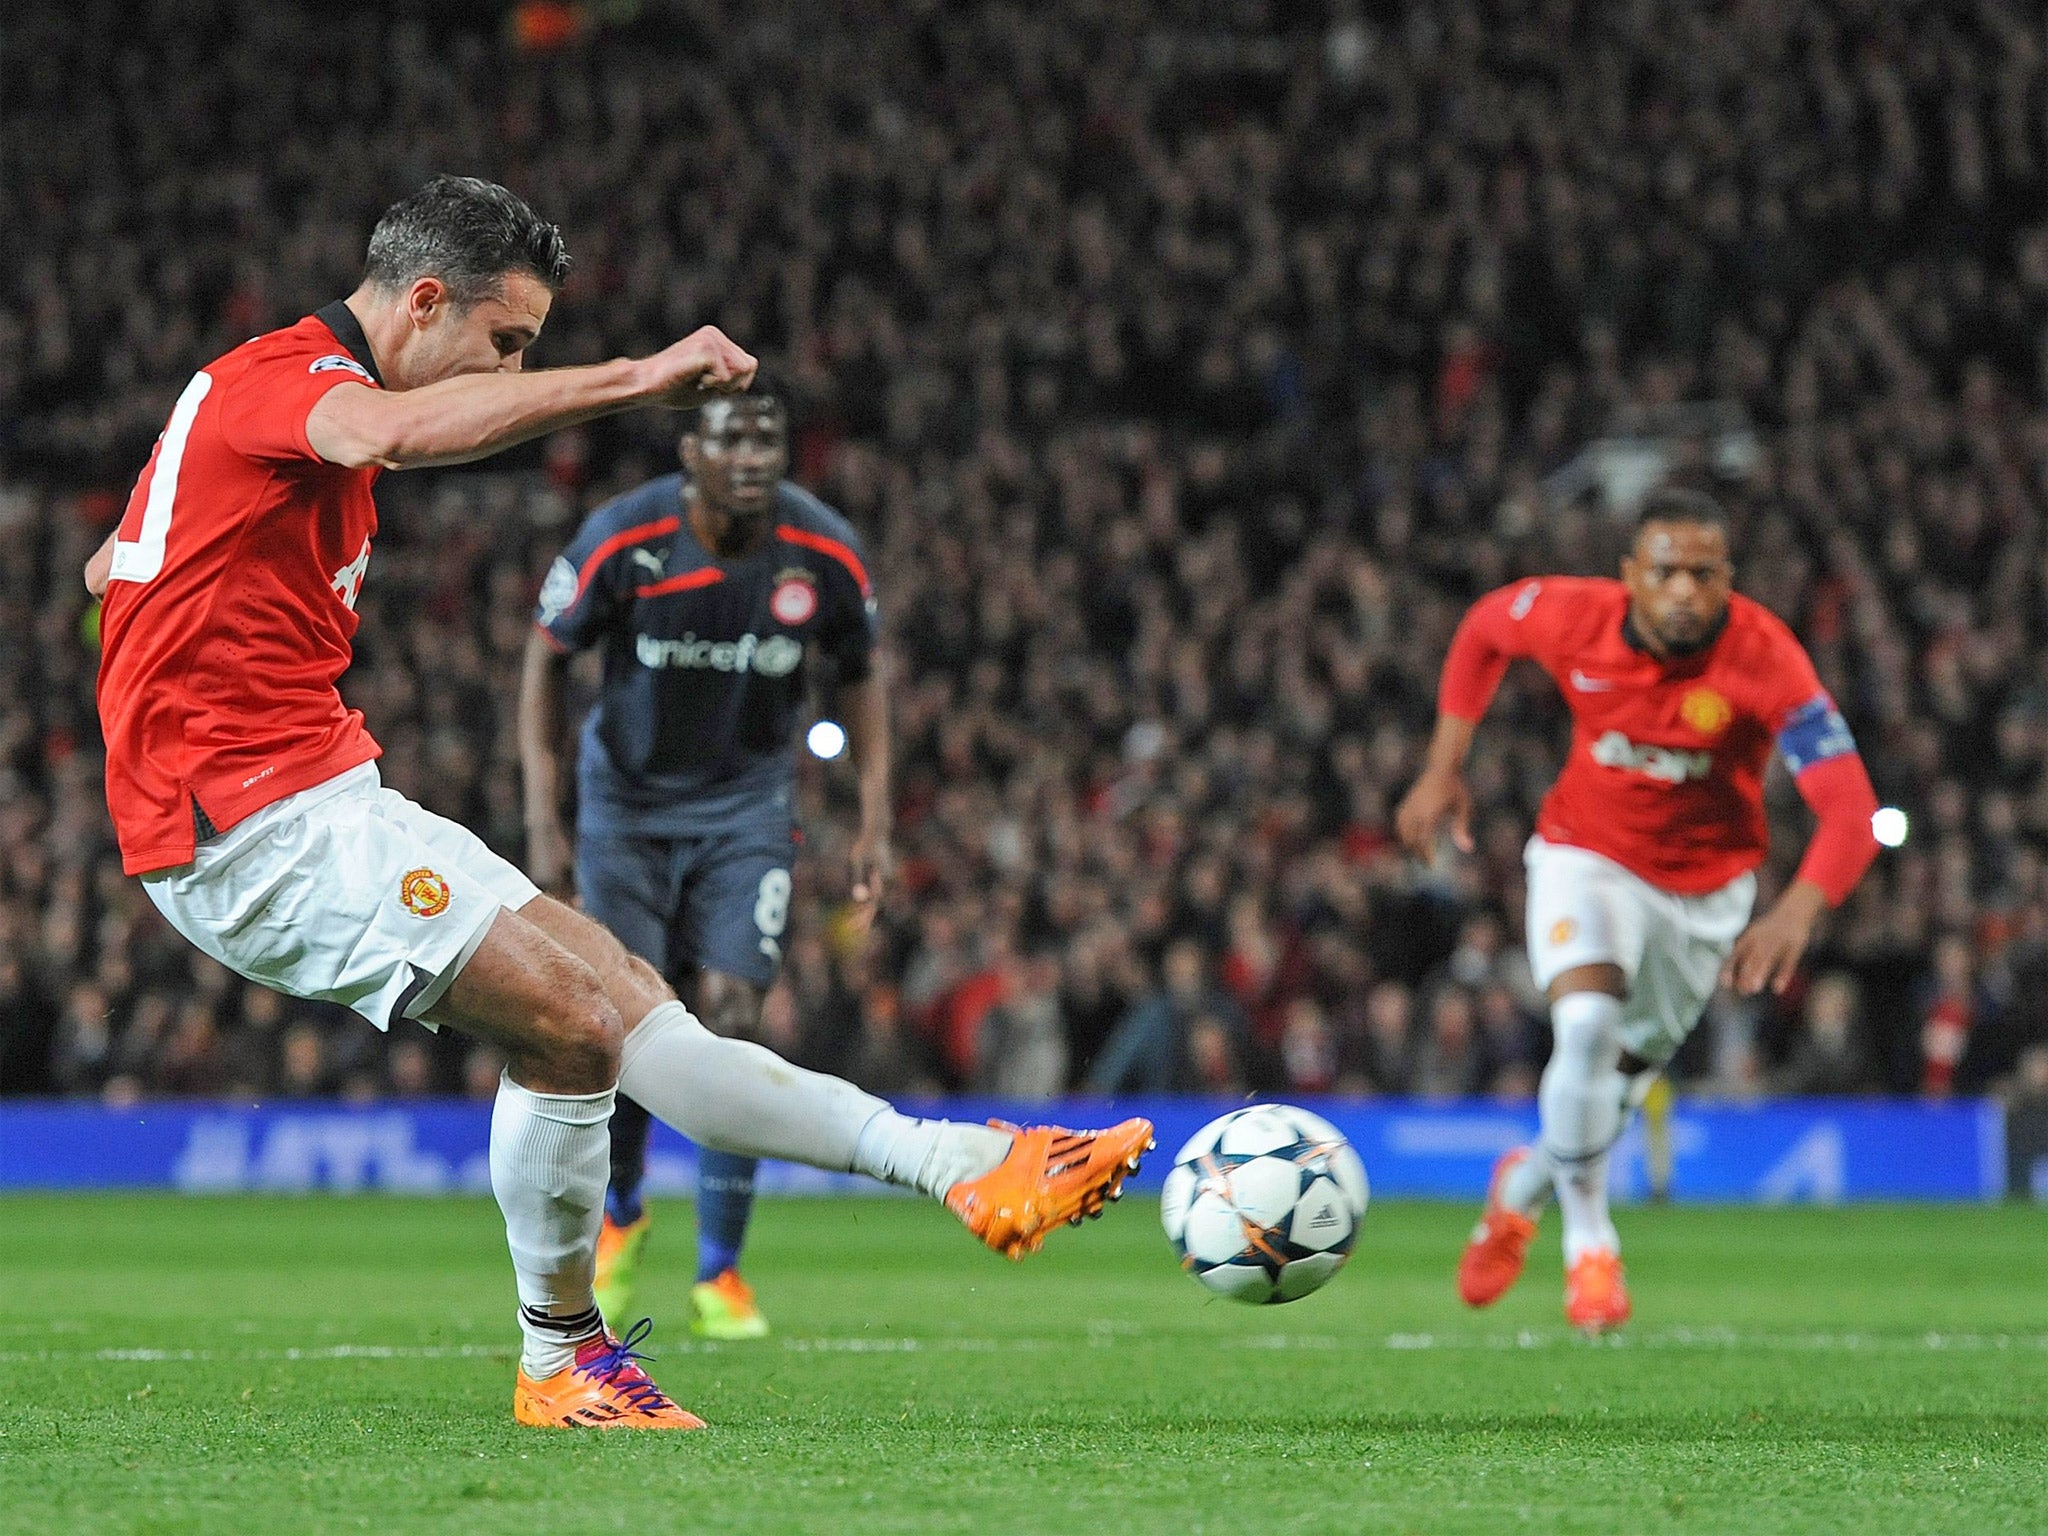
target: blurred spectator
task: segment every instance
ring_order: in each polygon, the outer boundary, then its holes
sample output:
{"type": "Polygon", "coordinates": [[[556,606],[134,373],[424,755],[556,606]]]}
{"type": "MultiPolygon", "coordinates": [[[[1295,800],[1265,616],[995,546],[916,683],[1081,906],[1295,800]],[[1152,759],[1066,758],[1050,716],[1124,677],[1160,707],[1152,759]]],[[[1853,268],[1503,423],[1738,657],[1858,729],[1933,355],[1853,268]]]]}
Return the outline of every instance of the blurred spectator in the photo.
{"type": "Polygon", "coordinates": [[[1975,978],[1972,951],[1966,939],[1950,933],[1936,940],[1930,973],[1920,990],[1922,1070],[1919,1089],[1929,1097],[1946,1097],[1953,1091],[1957,1070],[1969,1045],[1973,1029],[1983,1023],[1991,1002],[1975,978]]]}
{"type": "Polygon", "coordinates": [[[276,1095],[285,1098],[315,1097],[332,1091],[336,1086],[330,1067],[326,1042],[320,1030],[309,1021],[300,1021],[288,1027],[282,1036],[280,1072],[275,1087],[276,1095]]]}
{"type": "Polygon", "coordinates": [[[1059,962],[1046,955],[1008,961],[1000,1000],[983,1015],[976,1053],[975,1091],[998,1097],[1022,1100],[1044,1100],[1059,1094],[1067,1084],[1068,1047],[1059,991],[1059,962]]]}
{"type": "Polygon", "coordinates": [[[1484,1040],[1478,1028],[1473,996],[1464,986],[1449,982],[1436,988],[1430,997],[1423,1031],[1414,1060],[1410,1091],[1424,1099],[1449,1099],[1482,1093],[1490,1082],[1492,1066],[1484,1040]]]}
{"type": "Polygon", "coordinates": [[[1243,1056],[1249,1042],[1247,1023],[1234,1001],[1209,983],[1204,952],[1198,941],[1183,938],[1168,946],[1161,965],[1161,986],[1130,1010],[1096,1058],[1086,1082],[1090,1092],[1108,1095],[1138,1092],[1187,1091],[1224,1092],[1243,1080],[1243,1056]]]}
{"type": "Polygon", "coordinates": [[[1344,1091],[1359,1094],[1405,1095],[1413,1090],[1416,1043],[1414,1027],[1414,999],[1412,991],[1400,982],[1384,981],[1374,986],[1368,994],[1361,1031],[1354,1041],[1351,1059],[1339,1087],[1344,1091]]]}
{"type": "Polygon", "coordinates": [[[1338,1081],[1338,1048],[1323,1007],[1314,997],[1298,997],[1287,1005],[1279,1045],[1284,1085],[1291,1091],[1309,1095],[1330,1092],[1338,1081]]]}
{"type": "Polygon", "coordinates": [[[1853,1094],[1867,1090],[1869,1083],[1868,1055],[1858,1038],[1858,998],[1854,982],[1846,974],[1831,972],[1816,978],[1805,992],[1801,1033],[1787,1063],[1774,1078],[1775,1091],[1786,1095],[1809,1096],[1853,1094]]]}

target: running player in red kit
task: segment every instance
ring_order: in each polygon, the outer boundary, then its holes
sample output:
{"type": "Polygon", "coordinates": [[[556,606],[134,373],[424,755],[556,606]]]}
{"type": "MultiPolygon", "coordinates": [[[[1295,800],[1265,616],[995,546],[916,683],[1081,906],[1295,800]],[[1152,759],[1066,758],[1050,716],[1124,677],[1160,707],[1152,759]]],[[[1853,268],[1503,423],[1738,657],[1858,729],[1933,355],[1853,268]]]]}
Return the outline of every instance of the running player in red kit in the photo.
{"type": "Polygon", "coordinates": [[[1143,1120],[1100,1133],[963,1125],[909,1118],[847,1083],[786,1065],[761,1046],[714,1036],[604,927],[548,897],[471,833],[379,785],[376,744],[339,694],[378,518],[370,488],[379,470],[465,462],[572,423],[640,405],[686,408],[749,386],[756,360],[709,327],[648,358],[525,373],[520,368],[569,269],[559,231],[502,186],[443,175],[389,209],[372,232],[363,282],[349,297],[213,360],[185,386],[115,533],[87,566],[87,586],[105,595],[98,700],[106,745],[108,799],[126,869],[179,932],[240,975],[299,997],[344,1002],[380,1029],[399,1016],[457,1028],[495,1045],[509,1060],[494,1107],[488,1161],[513,1260],[524,1344],[513,1397],[515,1418],[538,1427],[700,1428],[644,1374],[631,1347],[605,1329],[591,1292],[616,1087],[705,1147],[866,1173],[941,1198],[983,1241],[1014,1258],[1034,1250],[1057,1223],[1099,1213],[1152,1138],[1143,1120]]]}
{"type": "Polygon", "coordinates": [[[1574,717],[1571,751],[1527,846],[1527,953],[1550,1002],[1554,1047],[1539,1088],[1540,1138],[1501,1157],[1458,1275],[1461,1295],[1473,1307],[1493,1303],[1518,1279],[1543,1205],[1554,1188],[1565,1220],[1566,1318],[1591,1333],[1625,1323],[1631,1309],[1607,1202],[1607,1157],[1632,1110],[1695,1025],[1717,985],[1782,991],[1796,970],[1820,913],[1846,899],[1875,856],[1875,795],[1848,728],[1791,630],[1759,604],[1733,593],[1725,513],[1709,496],[1668,487],[1647,499],[1620,580],[1550,577],[1520,581],[1481,598],[1460,623],[1442,673],[1437,724],[1423,773],[1396,813],[1398,835],[1413,855],[1428,860],[1447,821],[1457,848],[1470,851],[1470,799],[1462,769],[1475,731],[1511,659],[1531,658],[1555,679],[1574,717]],[[1767,851],[1762,775],[1775,745],[1819,822],[1794,881],[1765,914],[1751,923],[1756,868],[1767,851]]]}

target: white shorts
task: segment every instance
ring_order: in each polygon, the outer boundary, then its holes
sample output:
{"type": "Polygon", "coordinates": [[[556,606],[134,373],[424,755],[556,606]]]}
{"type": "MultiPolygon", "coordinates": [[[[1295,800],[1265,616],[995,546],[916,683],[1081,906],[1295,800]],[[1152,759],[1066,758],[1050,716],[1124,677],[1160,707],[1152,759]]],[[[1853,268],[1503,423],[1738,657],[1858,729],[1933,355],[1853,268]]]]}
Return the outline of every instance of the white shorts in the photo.
{"type": "Polygon", "coordinates": [[[1643,1061],[1661,1065],[1673,1055],[1698,1022],[1717,987],[1720,967],[1751,916],[1757,882],[1751,872],[1708,894],[1682,895],[1656,887],[1607,857],[1533,836],[1525,848],[1527,948],[1536,985],[1546,989],[1557,976],[1575,967],[1596,964],[1618,965],[1627,981],[1623,1028],[1624,1047],[1643,1061]]]}
{"type": "Polygon", "coordinates": [[[198,948],[242,976],[299,998],[345,1003],[381,1029],[400,1016],[419,1019],[435,1005],[480,944],[500,908],[518,910],[539,895],[537,887],[469,831],[382,787],[373,762],[262,808],[225,833],[200,843],[193,863],[143,874],[144,889],[169,922],[198,948]]]}

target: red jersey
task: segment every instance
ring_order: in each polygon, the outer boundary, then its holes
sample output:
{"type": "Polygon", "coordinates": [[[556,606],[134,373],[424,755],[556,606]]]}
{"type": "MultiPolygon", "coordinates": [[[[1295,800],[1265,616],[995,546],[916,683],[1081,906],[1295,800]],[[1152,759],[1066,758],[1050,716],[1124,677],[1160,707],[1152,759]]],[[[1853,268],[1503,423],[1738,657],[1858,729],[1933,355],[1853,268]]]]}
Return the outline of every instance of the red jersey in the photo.
{"type": "Polygon", "coordinates": [[[1734,595],[1722,632],[1698,655],[1660,660],[1633,639],[1627,588],[1618,580],[1550,577],[1520,581],[1480,599],[1462,621],[1446,661],[1440,692],[1441,712],[1471,721],[1482,717],[1511,659],[1531,658],[1554,678],[1573,715],[1573,736],[1566,766],[1539,811],[1539,836],[1607,856],[1661,889],[1697,895],[1719,888],[1762,862],[1768,837],[1761,782],[1772,750],[1778,748],[1824,819],[1802,871],[1839,903],[1876,853],[1868,818],[1877,805],[1846,724],[1821,684],[1806,652],[1785,624],[1756,602],[1734,595]],[[1844,788],[1817,800],[1814,787],[1844,788]]]}
{"type": "Polygon", "coordinates": [[[133,492],[119,527],[102,619],[102,659],[96,695],[107,749],[107,796],[127,873],[189,863],[199,838],[229,828],[257,809],[379,755],[359,712],[345,708],[336,685],[351,659],[356,603],[377,522],[371,489],[377,470],[343,468],[320,459],[306,437],[306,417],[326,391],[345,382],[382,387],[367,342],[352,314],[339,301],[290,327],[255,338],[206,366],[185,388],[133,492]]]}

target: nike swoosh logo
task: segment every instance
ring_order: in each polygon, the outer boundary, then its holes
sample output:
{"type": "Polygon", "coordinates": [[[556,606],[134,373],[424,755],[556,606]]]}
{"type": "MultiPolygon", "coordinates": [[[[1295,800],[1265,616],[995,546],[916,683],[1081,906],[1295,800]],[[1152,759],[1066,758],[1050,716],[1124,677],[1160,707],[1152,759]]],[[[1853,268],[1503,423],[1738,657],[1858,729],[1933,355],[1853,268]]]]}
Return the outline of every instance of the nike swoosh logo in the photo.
{"type": "Polygon", "coordinates": [[[1602,692],[1614,690],[1618,685],[1616,681],[1589,677],[1578,669],[1574,668],[1570,674],[1571,685],[1577,690],[1583,692],[1602,692]]]}

